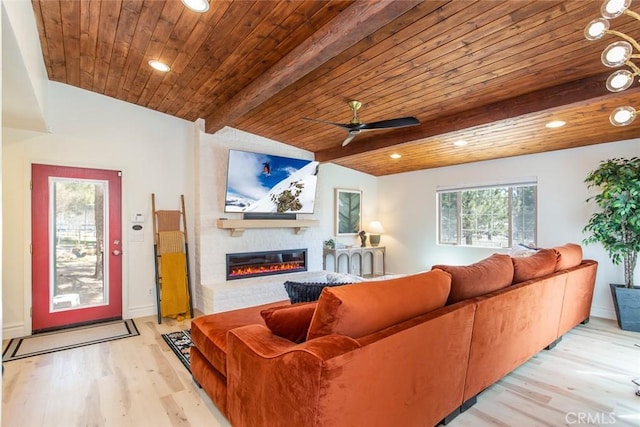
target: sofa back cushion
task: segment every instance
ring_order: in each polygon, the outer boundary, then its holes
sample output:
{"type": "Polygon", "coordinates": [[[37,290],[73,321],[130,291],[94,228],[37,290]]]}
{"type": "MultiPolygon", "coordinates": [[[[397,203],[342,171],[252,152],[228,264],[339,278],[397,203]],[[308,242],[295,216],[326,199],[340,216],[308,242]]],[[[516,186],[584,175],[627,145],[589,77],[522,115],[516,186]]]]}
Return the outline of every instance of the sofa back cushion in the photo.
{"type": "Polygon", "coordinates": [[[525,257],[513,257],[512,259],[514,270],[513,283],[519,283],[547,275],[556,271],[557,256],[557,252],[552,249],[540,249],[535,254],[525,257]]]}
{"type": "Polygon", "coordinates": [[[308,331],[307,340],[331,334],[338,334],[356,338],[364,336],[419,315],[423,314],[445,305],[451,287],[451,275],[439,269],[398,278],[353,284],[337,287],[327,287],[322,291],[308,331]]]}
{"type": "Polygon", "coordinates": [[[579,265],[582,261],[583,255],[582,248],[579,244],[568,243],[561,246],[557,246],[553,248],[557,255],[556,271],[568,269],[579,265]]]}
{"type": "Polygon", "coordinates": [[[500,254],[494,254],[489,257],[482,260],[476,263],[464,266],[438,265],[434,265],[431,269],[440,269],[450,273],[452,277],[451,284],[451,291],[448,298],[447,304],[452,304],[462,300],[482,295],[508,286],[512,284],[514,271],[511,259],[508,255],[500,254]]]}
{"type": "Polygon", "coordinates": [[[301,343],[305,340],[317,302],[306,302],[301,303],[275,307],[271,307],[260,311],[260,313],[265,322],[265,325],[276,335],[287,339],[296,343],[301,343]]]}

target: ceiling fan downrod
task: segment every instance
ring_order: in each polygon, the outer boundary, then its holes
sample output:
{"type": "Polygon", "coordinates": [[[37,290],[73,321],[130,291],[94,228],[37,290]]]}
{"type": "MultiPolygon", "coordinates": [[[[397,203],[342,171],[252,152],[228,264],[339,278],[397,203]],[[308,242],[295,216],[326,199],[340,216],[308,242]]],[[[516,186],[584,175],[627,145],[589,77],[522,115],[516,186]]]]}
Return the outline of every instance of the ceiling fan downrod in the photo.
{"type": "Polygon", "coordinates": [[[357,110],[361,109],[362,103],[358,101],[353,100],[348,102],[349,107],[353,110],[353,114],[352,118],[350,122],[352,124],[361,124],[357,115],[357,110]]]}

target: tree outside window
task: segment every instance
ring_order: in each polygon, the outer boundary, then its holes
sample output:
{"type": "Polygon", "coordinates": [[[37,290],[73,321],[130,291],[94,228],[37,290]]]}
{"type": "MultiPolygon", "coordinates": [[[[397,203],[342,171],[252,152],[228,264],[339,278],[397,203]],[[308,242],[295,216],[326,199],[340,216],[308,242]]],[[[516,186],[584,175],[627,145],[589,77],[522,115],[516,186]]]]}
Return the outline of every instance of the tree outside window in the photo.
{"type": "Polygon", "coordinates": [[[439,244],[474,246],[481,247],[510,247],[516,244],[535,245],[537,228],[536,221],[536,185],[508,185],[501,186],[478,188],[469,188],[438,192],[439,244]]]}

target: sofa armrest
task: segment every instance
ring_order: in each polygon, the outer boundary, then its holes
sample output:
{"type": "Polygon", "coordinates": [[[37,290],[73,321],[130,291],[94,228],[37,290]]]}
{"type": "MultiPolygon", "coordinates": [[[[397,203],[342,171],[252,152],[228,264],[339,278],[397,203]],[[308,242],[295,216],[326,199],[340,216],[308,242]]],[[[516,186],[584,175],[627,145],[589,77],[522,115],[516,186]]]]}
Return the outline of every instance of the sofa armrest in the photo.
{"type": "Polygon", "coordinates": [[[360,348],[358,341],[345,336],[333,335],[317,338],[303,343],[297,344],[275,335],[267,328],[261,325],[250,325],[229,331],[227,353],[228,419],[232,425],[268,425],[272,426],[313,425],[313,418],[317,413],[317,407],[321,391],[321,374],[328,360],[336,356],[360,348]]]}

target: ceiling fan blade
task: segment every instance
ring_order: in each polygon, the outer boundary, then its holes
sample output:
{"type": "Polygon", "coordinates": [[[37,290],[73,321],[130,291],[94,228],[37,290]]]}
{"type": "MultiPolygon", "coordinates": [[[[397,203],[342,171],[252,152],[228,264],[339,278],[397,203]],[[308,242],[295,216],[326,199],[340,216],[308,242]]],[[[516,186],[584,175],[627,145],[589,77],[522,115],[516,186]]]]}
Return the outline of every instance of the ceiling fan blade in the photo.
{"type": "Polygon", "coordinates": [[[331,122],[310,118],[304,117],[302,119],[330,125],[342,128],[343,129],[351,130],[352,126],[353,125],[348,124],[344,124],[331,122]]]}
{"type": "Polygon", "coordinates": [[[419,125],[420,123],[418,119],[414,117],[402,117],[404,118],[399,118],[380,121],[369,123],[362,124],[360,128],[364,130],[382,129],[393,128],[405,127],[419,125]]]}
{"type": "Polygon", "coordinates": [[[343,147],[350,143],[360,131],[358,130],[356,131],[350,131],[347,137],[343,142],[342,145],[343,147]]]}

